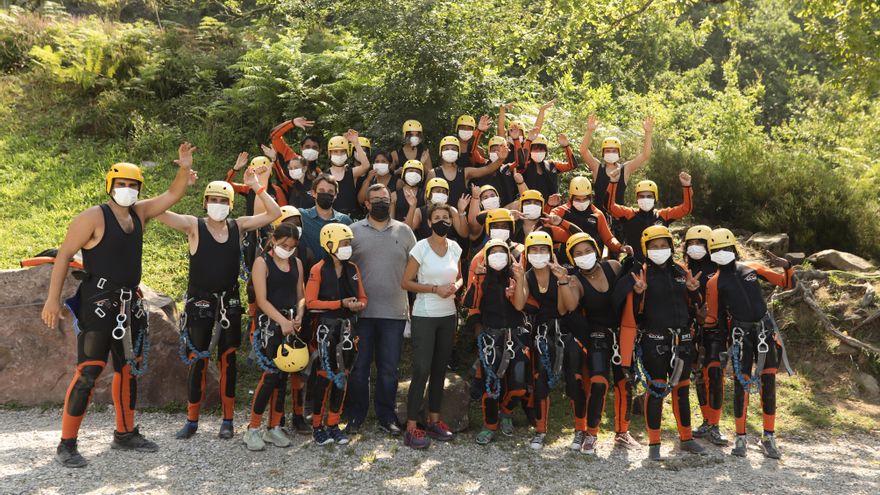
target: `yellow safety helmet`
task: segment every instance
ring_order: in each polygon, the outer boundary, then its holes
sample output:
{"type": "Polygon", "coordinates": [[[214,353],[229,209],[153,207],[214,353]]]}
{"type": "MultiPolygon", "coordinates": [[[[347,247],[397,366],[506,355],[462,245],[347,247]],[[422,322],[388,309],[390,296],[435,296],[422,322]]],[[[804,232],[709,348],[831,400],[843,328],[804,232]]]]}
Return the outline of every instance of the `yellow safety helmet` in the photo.
{"type": "Polygon", "coordinates": [[[506,250],[509,255],[510,253],[510,247],[507,242],[499,239],[490,239],[484,246],[482,250],[484,261],[487,258],[489,250],[493,248],[498,246],[502,247],[506,250]]]}
{"type": "Polygon", "coordinates": [[[330,223],[321,228],[320,234],[319,236],[321,245],[329,254],[335,254],[338,250],[340,242],[347,239],[352,240],[354,236],[352,230],[346,225],[339,223],[330,223]],[[332,242],[332,248],[327,246],[332,242]]]}
{"type": "Polygon", "coordinates": [[[456,128],[463,125],[472,127],[476,129],[476,122],[473,116],[467,115],[462,115],[457,118],[456,124],[456,128]]]}
{"type": "Polygon", "coordinates": [[[602,253],[597,243],[593,237],[586,233],[582,232],[578,232],[569,237],[566,243],[566,254],[569,261],[573,266],[575,263],[571,253],[574,247],[578,244],[585,242],[591,243],[598,259],[600,258],[602,253]]]}
{"type": "Polygon", "coordinates": [[[655,200],[659,199],[659,192],[657,184],[653,181],[649,180],[644,180],[637,183],[635,190],[636,194],[643,192],[652,192],[655,200]]]}
{"type": "Polygon", "coordinates": [[[702,240],[708,243],[707,244],[711,242],[712,232],[711,228],[705,225],[697,225],[689,228],[686,232],[685,236],[684,241],[687,242],[691,240],[702,240]]]}
{"type": "Polygon", "coordinates": [[[591,196],[593,192],[592,184],[589,178],[585,176],[576,176],[571,179],[569,186],[569,198],[576,196],[591,196]]]}
{"type": "Polygon", "coordinates": [[[259,168],[265,166],[271,173],[272,167],[272,161],[268,157],[262,156],[255,156],[251,161],[247,169],[254,169],[259,168]]]}
{"type": "Polygon", "coordinates": [[[730,230],[725,228],[719,228],[711,231],[711,238],[709,242],[709,250],[713,251],[736,245],[736,238],[730,230]]]}
{"type": "Polygon", "coordinates": [[[327,151],[343,150],[349,153],[349,144],[346,138],[342,136],[332,136],[328,142],[327,151]]]}
{"type": "Polygon", "coordinates": [[[482,196],[482,192],[483,193],[490,190],[494,192],[495,192],[496,196],[500,196],[500,195],[495,187],[490,184],[486,184],[480,187],[480,196],[482,196]]]}
{"type": "Polygon", "coordinates": [[[535,138],[531,143],[532,146],[537,145],[542,145],[546,147],[548,147],[548,142],[546,137],[542,134],[538,134],[535,138]]]}
{"type": "Polygon", "coordinates": [[[603,149],[609,148],[613,148],[618,150],[618,154],[622,151],[621,141],[616,137],[606,137],[602,142],[601,148],[603,149]]]}
{"type": "Polygon", "coordinates": [[[438,151],[442,153],[444,146],[451,145],[455,145],[456,149],[460,149],[460,145],[459,138],[455,136],[447,136],[442,138],[439,145],[438,151]]]}
{"type": "Polygon", "coordinates": [[[440,187],[446,189],[448,195],[450,190],[448,182],[444,178],[434,177],[427,182],[425,188],[425,201],[430,203],[431,192],[433,188],[440,187]]]}
{"type": "Polygon", "coordinates": [[[416,169],[424,175],[424,167],[421,161],[414,159],[405,161],[402,171],[402,175],[406,173],[408,169],[416,169]]]}
{"type": "Polygon", "coordinates": [[[404,122],[402,128],[402,132],[404,139],[408,132],[423,132],[422,124],[419,121],[410,119],[404,122]]]}
{"type": "MultiPolygon", "coordinates": [[[[367,137],[358,136],[358,140],[362,147],[366,149],[368,154],[371,149],[371,142],[367,137]]],[[[354,151],[354,143],[348,143],[348,152],[350,156],[354,151]]]]}
{"type": "Polygon", "coordinates": [[[212,181],[207,185],[203,195],[205,199],[209,196],[213,196],[226,198],[228,201],[231,209],[234,205],[234,200],[235,194],[231,184],[225,181],[212,181]]]}
{"type": "Polygon", "coordinates": [[[531,246],[549,246],[552,251],[553,245],[553,241],[551,237],[548,232],[542,231],[534,231],[526,236],[525,243],[526,253],[531,246]]]}
{"type": "Polygon", "coordinates": [[[274,364],[280,371],[288,373],[293,373],[301,371],[307,366],[310,357],[310,353],[306,344],[297,338],[294,346],[290,345],[285,342],[280,345],[273,360],[274,364]]]}
{"type": "Polygon", "coordinates": [[[667,238],[671,247],[674,241],[669,229],[665,226],[661,225],[653,225],[648,227],[642,232],[641,241],[642,253],[647,256],[647,243],[655,239],[667,238]]]}
{"type": "Polygon", "coordinates": [[[543,208],[545,201],[541,192],[537,190],[530,189],[525,191],[520,195],[519,200],[521,206],[523,202],[529,200],[536,200],[541,202],[543,208]]]}
{"type": "Polygon", "coordinates": [[[144,178],[140,169],[138,166],[130,163],[121,162],[112,165],[106,175],[106,191],[109,195],[112,189],[113,180],[117,178],[135,180],[139,182],[142,186],[144,182],[144,178]]]}
{"type": "Polygon", "coordinates": [[[510,121],[508,124],[508,131],[509,131],[515,128],[520,130],[524,132],[524,126],[523,122],[519,121],[510,121]]]}
{"type": "Polygon", "coordinates": [[[290,205],[285,205],[280,208],[281,212],[280,216],[272,222],[272,227],[277,227],[285,220],[292,217],[301,217],[301,214],[298,208],[290,205]]]}
{"type": "Polygon", "coordinates": [[[491,150],[492,146],[501,146],[506,147],[507,143],[504,137],[500,136],[494,136],[489,139],[488,143],[488,147],[487,149],[491,150]]]}
{"type": "Polygon", "coordinates": [[[510,210],[503,208],[498,208],[487,211],[485,219],[485,232],[489,234],[490,226],[495,223],[499,223],[508,222],[514,225],[514,220],[510,210]]]}

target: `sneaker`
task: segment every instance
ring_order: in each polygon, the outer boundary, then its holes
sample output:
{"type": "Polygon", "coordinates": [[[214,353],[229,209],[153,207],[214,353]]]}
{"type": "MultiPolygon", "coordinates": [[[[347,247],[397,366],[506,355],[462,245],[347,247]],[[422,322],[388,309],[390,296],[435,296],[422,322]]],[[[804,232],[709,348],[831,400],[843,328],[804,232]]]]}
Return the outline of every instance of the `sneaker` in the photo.
{"type": "Polygon", "coordinates": [[[76,439],[71,439],[69,440],[61,440],[56,450],[55,460],[64,467],[73,468],[79,468],[84,467],[89,463],[78,451],[76,439]]]}
{"type": "Polygon", "coordinates": [[[334,439],[330,437],[326,429],[322,428],[315,428],[313,431],[313,439],[316,444],[321,445],[327,445],[333,443],[334,439]]]}
{"type": "Polygon", "coordinates": [[[188,420],[186,420],[183,427],[176,433],[175,438],[178,439],[189,439],[197,432],[198,424],[199,423],[188,420]]]}
{"type": "Polygon", "coordinates": [[[422,430],[418,428],[414,428],[414,429],[406,431],[404,435],[404,445],[412,448],[418,450],[426,449],[430,446],[431,440],[427,438],[425,430],[422,430]]]}
{"type": "Polygon", "coordinates": [[[589,434],[585,434],[584,439],[580,448],[580,453],[585,455],[596,456],[596,451],[595,447],[597,442],[597,437],[589,434]]]}
{"type": "Polygon", "coordinates": [[[711,443],[715,445],[721,446],[725,446],[729,444],[728,438],[721,433],[718,425],[713,425],[710,430],[708,437],[711,443]]]}
{"type": "Polygon", "coordinates": [[[615,446],[619,446],[631,450],[641,448],[641,444],[628,432],[623,432],[615,434],[614,442],[615,446]]]}
{"type": "Polygon", "coordinates": [[[703,438],[709,435],[710,431],[713,427],[708,422],[704,420],[702,424],[692,432],[693,438],[703,438]]]}
{"type": "Polygon", "coordinates": [[[272,444],[277,447],[282,448],[288,448],[291,444],[290,439],[280,426],[275,426],[277,427],[269,428],[262,433],[262,440],[266,443],[272,444]]]}
{"type": "Polygon", "coordinates": [[[251,428],[249,427],[243,436],[243,440],[248,450],[253,451],[260,451],[265,450],[266,446],[259,428],[251,428]]]}
{"type": "Polygon", "coordinates": [[[765,434],[762,439],[761,444],[763,451],[764,455],[769,458],[774,459],[781,459],[781,454],[776,445],[775,438],[773,435],[769,435],[765,434]]]}
{"type": "Polygon", "coordinates": [[[308,435],[312,433],[312,426],[306,421],[302,415],[293,415],[291,419],[291,425],[297,433],[301,434],[308,435]]]}
{"type": "Polygon", "coordinates": [[[233,438],[234,434],[234,429],[232,420],[222,420],[218,435],[219,439],[229,439],[233,438]]]}
{"type": "Polygon", "coordinates": [[[535,450],[539,450],[543,449],[546,433],[536,433],[531,439],[529,444],[530,448],[535,450]]]}
{"type": "Polygon", "coordinates": [[[358,421],[350,420],[347,424],[343,431],[348,435],[358,435],[363,422],[358,421]]]}
{"type": "Polygon", "coordinates": [[[514,431],[513,420],[512,415],[501,414],[501,432],[506,436],[513,436],[514,431]]]}
{"type": "Polygon", "coordinates": [[[328,428],[327,432],[332,441],[339,445],[344,445],[348,444],[350,440],[346,434],[336,426],[332,426],[334,427],[328,428]]]}
{"type": "Polygon", "coordinates": [[[747,444],[746,439],[746,435],[741,435],[737,434],[735,442],[735,447],[731,450],[731,454],[735,456],[741,457],[745,457],[746,455],[747,444]]]}
{"type": "Polygon", "coordinates": [[[402,428],[398,425],[396,421],[394,421],[387,423],[379,423],[378,430],[384,433],[394,436],[399,436],[403,432],[402,428]]]}
{"type": "Polygon", "coordinates": [[[575,431],[573,439],[569,447],[570,450],[580,450],[584,440],[584,436],[586,435],[586,431],[575,431]]]}
{"type": "Polygon", "coordinates": [[[705,448],[698,443],[693,439],[689,439],[691,440],[681,441],[679,447],[681,451],[687,452],[700,455],[706,455],[705,448]]]}
{"type": "Polygon", "coordinates": [[[653,461],[658,461],[662,460],[661,454],[660,451],[660,445],[650,445],[649,448],[649,459],[653,461]]]}
{"type": "Polygon", "coordinates": [[[442,421],[438,421],[436,422],[429,422],[425,430],[427,435],[434,440],[443,441],[449,441],[453,439],[454,435],[446,424],[442,421]]]}
{"type": "Polygon", "coordinates": [[[476,443],[480,445],[487,445],[494,439],[495,431],[484,428],[477,434],[476,439],[476,443]]]}
{"type": "Polygon", "coordinates": [[[139,433],[139,427],[135,427],[132,432],[126,433],[121,433],[114,431],[114,438],[111,444],[111,449],[132,450],[139,452],[154,452],[158,451],[158,445],[147,439],[139,433]]]}

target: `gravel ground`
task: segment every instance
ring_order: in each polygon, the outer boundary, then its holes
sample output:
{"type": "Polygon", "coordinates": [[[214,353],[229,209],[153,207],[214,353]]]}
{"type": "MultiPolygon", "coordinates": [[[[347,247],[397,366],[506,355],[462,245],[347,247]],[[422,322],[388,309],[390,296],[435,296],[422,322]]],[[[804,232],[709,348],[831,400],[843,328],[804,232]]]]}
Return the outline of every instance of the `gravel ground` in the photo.
{"type": "MultiPolygon", "coordinates": [[[[528,432],[519,430],[514,438],[503,438],[484,448],[473,443],[473,433],[464,433],[451,444],[436,444],[424,453],[405,448],[399,440],[380,435],[368,425],[363,434],[347,446],[318,447],[299,435],[290,449],[269,448],[263,452],[247,452],[239,435],[229,442],[217,439],[218,417],[203,417],[199,434],[185,442],[172,437],[185,418],[182,414],[147,413],[137,415],[142,431],[160,445],[160,453],[146,454],[111,451],[109,447],[113,422],[112,409],[105,412],[90,411],[83,424],[79,444],[90,465],[84,469],[63,469],[52,460],[60,432],[60,413],[35,410],[0,411],[0,493],[147,493],[311,493],[317,490],[333,493],[591,493],[652,494],[659,493],[880,493],[880,439],[876,436],[846,436],[805,440],[780,438],[783,461],[766,460],[752,444],[746,459],[732,458],[727,451],[707,445],[711,455],[702,457],[674,452],[672,439],[664,438],[665,463],[646,462],[647,448],[629,452],[612,449],[610,434],[600,436],[599,459],[591,460],[567,450],[568,435],[555,436],[544,450],[536,453],[528,448],[528,432]]],[[[244,425],[244,411],[236,419],[238,425],[244,425]]]]}

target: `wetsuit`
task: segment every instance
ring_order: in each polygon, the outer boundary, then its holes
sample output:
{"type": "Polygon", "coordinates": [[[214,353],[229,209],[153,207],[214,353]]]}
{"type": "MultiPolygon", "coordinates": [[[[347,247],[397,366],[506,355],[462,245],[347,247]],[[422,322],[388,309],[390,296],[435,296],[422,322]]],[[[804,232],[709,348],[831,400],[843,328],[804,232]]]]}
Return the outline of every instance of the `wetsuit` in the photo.
{"type": "MultiPolygon", "coordinates": [[[[615,202],[608,204],[609,212],[613,218],[623,223],[624,237],[626,244],[634,247],[634,258],[640,263],[644,261],[644,255],[638,247],[641,243],[641,234],[648,227],[654,225],[661,225],[668,226],[673,221],[678,220],[690,214],[693,208],[693,191],[691,186],[683,186],[683,202],[675,207],[655,209],[646,212],[638,208],[625,207],[615,202]]],[[[608,193],[610,198],[616,198],[617,183],[611,183],[608,193]]]]}

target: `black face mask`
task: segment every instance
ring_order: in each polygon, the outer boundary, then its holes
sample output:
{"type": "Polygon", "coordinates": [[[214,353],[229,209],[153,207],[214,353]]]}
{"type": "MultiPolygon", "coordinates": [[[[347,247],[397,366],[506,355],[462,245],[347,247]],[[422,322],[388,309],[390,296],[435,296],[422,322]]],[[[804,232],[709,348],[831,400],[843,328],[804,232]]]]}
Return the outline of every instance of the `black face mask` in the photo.
{"type": "Polygon", "coordinates": [[[334,199],[334,195],[330,193],[320,192],[317,193],[316,202],[319,207],[323,209],[331,209],[334,199]]]}
{"type": "Polygon", "coordinates": [[[443,221],[440,221],[432,223],[431,228],[434,233],[439,236],[445,237],[449,231],[451,226],[451,223],[443,221]]]}
{"type": "Polygon", "coordinates": [[[390,215],[390,202],[386,201],[377,201],[375,202],[371,202],[370,207],[369,215],[374,219],[378,221],[384,221],[388,219],[390,215]]]}

